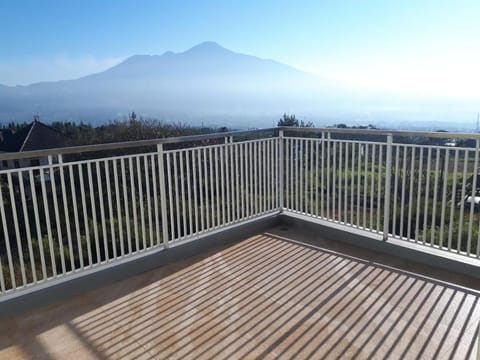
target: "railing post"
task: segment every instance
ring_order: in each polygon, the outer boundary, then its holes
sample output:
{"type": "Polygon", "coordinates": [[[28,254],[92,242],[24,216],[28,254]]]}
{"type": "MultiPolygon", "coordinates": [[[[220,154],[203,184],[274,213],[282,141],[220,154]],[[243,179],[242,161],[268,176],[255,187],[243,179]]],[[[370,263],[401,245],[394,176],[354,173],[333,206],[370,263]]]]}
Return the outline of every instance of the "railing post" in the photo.
{"type": "Polygon", "coordinates": [[[284,212],[284,156],[284,133],[283,129],[279,129],[279,157],[278,155],[279,167],[278,165],[279,172],[278,177],[279,175],[279,189],[277,189],[279,194],[279,206],[280,212],[284,212]]]}
{"type": "Polygon", "coordinates": [[[390,212],[390,203],[391,181],[392,159],[393,135],[389,134],[387,137],[387,145],[385,177],[385,185],[384,208],[384,213],[383,236],[383,240],[387,240],[389,232],[390,212]]]}
{"type": "Polygon", "coordinates": [[[167,248],[169,247],[168,236],[168,231],[167,208],[166,206],[167,202],[165,184],[164,158],[163,144],[157,144],[158,162],[159,172],[159,181],[160,203],[160,213],[162,228],[162,235],[164,247],[167,248]]]}

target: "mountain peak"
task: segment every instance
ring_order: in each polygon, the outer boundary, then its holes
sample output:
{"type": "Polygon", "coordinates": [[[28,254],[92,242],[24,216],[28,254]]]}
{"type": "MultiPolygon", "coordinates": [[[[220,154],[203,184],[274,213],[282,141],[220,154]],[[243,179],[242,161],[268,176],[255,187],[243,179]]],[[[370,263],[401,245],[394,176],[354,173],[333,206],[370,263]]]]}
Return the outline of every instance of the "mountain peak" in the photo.
{"type": "Polygon", "coordinates": [[[231,51],[223,47],[217,43],[212,41],[205,41],[185,51],[184,53],[205,53],[222,52],[226,52],[230,53],[231,51]]]}

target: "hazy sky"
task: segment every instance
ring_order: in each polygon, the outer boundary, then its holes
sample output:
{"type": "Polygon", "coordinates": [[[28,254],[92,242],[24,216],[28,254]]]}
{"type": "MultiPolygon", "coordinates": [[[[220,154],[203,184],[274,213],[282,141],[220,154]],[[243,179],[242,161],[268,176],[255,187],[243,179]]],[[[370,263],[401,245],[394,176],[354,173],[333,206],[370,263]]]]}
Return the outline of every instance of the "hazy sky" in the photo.
{"type": "Polygon", "coordinates": [[[216,41],[231,50],[277,60],[325,77],[353,86],[424,95],[442,95],[460,97],[480,97],[480,0],[364,0],[258,1],[242,0],[222,1],[72,0],[1,0],[0,7],[2,17],[0,35],[0,84],[15,85],[41,81],[73,78],[103,70],[134,54],[160,54],[168,50],[181,51],[206,40],[216,41]]]}

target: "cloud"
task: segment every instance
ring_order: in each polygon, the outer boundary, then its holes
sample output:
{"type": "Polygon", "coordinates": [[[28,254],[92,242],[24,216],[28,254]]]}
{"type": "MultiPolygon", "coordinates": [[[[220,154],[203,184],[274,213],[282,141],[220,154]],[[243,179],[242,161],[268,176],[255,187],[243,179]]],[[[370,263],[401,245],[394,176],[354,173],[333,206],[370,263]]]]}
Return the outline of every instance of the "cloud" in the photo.
{"type": "Polygon", "coordinates": [[[9,85],[25,85],[42,81],[52,81],[73,79],[103,71],[123,61],[126,57],[96,57],[92,55],[86,55],[74,57],[69,55],[61,54],[51,57],[42,57],[14,59],[4,59],[0,60],[0,84],[9,85]]]}

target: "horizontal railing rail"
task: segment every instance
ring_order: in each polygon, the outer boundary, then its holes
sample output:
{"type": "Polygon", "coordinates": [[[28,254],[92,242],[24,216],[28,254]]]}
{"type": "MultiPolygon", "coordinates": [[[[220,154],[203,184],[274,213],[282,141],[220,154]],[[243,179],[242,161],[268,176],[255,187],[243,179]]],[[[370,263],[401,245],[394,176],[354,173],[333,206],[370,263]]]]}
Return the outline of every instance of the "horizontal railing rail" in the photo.
{"type": "Polygon", "coordinates": [[[376,234],[384,239],[393,238],[476,259],[480,259],[480,203],[479,152],[480,134],[465,134],[369,130],[365,129],[322,129],[281,127],[251,131],[231,132],[47,150],[14,154],[0,154],[0,160],[45,158],[40,164],[0,170],[0,296],[17,293],[23,290],[92,271],[204,236],[246,222],[282,212],[299,214],[376,234]],[[417,142],[422,138],[472,139],[468,146],[452,147],[441,143],[417,142]],[[400,137],[413,137],[414,141],[397,141],[400,137]]]}
{"type": "Polygon", "coordinates": [[[234,138],[238,137],[255,135],[278,132],[278,128],[261,129],[213,133],[175,137],[161,138],[142,140],[118,142],[67,147],[41,150],[18,152],[14,153],[0,152],[0,161],[5,160],[11,160],[26,159],[57,155],[76,154],[82,153],[97,152],[115,150],[121,150],[152,146],[160,144],[174,144],[191,142],[194,143],[208,140],[221,139],[232,137],[234,138]]]}
{"type": "Polygon", "coordinates": [[[344,128],[317,128],[311,127],[307,128],[303,127],[276,127],[268,130],[279,129],[295,133],[307,133],[314,134],[329,133],[334,134],[357,135],[362,135],[385,136],[391,135],[395,137],[417,137],[422,138],[467,139],[480,140],[480,133],[463,133],[457,132],[437,131],[433,132],[423,131],[388,130],[376,129],[366,129],[344,128]]]}
{"type": "Polygon", "coordinates": [[[281,130],[297,133],[319,134],[324,133],[352,135],[366,135],[408,137],[455,139],[465,139],[480,140],[480,134],[465,133],[445,132],[407,131],[398,130],[392,131],[372,129],[316,128],[290,127],[277,127],[271,128],[214,133],[164,138],[109,143],[78,146],[12,153],[4,152],[0,152],[0,160],[14,160],[18,159],[42,157],[50,155],[67,154],[75,154],[102,151],[135,148],[149,146],[154,146],[158,144],[170,144],[190,142],[194,142],[232,137],[250,136],[268,133],[276,134],[281,130]]]}

